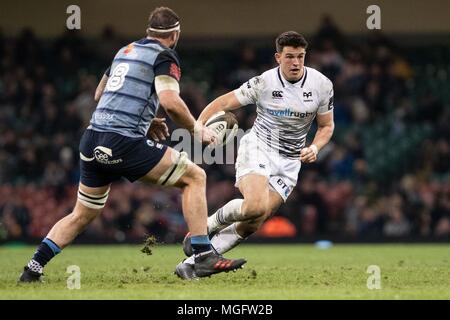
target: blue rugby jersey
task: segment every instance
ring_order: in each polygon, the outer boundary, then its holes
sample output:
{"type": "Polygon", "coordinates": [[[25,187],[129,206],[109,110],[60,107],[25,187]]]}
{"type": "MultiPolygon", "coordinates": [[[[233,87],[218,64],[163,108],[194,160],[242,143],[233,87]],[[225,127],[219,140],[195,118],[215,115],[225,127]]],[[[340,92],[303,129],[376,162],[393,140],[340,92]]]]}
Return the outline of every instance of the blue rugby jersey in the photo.
{"type": "Polygon", "coordinates": [[[159,75],[168,75],[179,81],[181,73],[179,60],[175,51],[162,45],[158,40],[144,38],[134,42],[120,49],[115,56],[110,67],[105,73],[109,77],[104,91],[93,114],[88,128],[100,132],[113,132],[130,137],[145,137],[152,120],[158,112],[159,103],[154,84],[155,77],[159,75]]]}

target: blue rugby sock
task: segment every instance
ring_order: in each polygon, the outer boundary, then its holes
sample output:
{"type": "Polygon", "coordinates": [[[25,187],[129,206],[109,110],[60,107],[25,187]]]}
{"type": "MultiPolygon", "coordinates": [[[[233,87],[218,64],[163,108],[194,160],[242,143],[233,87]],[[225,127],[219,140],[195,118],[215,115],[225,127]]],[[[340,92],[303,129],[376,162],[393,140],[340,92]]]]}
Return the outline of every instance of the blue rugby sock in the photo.
{"type": "Polygon", "coordinates": [[[42,273],[43,268],[54,256],[58,254],[61,250],[58,245],[51,240],[47,238],[45,238],[38,247],[32,259],[28,264],[28,266],[31,270],[35,272],[42,273]]]}
{"type": "Polygon", "coordinates": [[[192,236],[191,239],[191,245],[195,254],[197,254],[208,251],[212,250],[212,249],[209,237],[206,235],[200,235],[198,236],[192,236]]]}

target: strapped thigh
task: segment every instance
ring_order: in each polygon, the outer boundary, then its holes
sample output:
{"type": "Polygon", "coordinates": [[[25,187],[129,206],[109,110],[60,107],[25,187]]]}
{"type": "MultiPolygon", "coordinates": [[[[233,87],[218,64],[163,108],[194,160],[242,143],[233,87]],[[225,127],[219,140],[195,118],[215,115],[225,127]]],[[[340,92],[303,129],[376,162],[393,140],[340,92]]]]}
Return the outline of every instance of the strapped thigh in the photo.
{"type": "Polygon", "coordinates": [[[79,188],[78,193],[78,200],[85,206],[92,209],[103,209],[105,205],[108,198],[110,188],[103,194],[97,195],[93,195],[83,191],[79,188]]]}
{"type": "Polygon", "coordinates": [[[180,152],[173,150],[174,154],[176,158],[173,164],[166,170],[162,176],[158,179],[157,184],[165,186],[173,186],[181,177],[185,173],[187,169],[189,164],[192,163],[189,159],[186,152],[180,152]]]}

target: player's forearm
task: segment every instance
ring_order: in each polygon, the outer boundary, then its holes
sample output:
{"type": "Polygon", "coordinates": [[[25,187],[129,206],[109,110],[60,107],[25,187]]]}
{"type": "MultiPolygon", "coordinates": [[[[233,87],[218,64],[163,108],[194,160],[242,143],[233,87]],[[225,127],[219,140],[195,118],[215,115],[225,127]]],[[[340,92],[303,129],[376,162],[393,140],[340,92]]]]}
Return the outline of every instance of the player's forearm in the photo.
{"type": "Polygon", "coordinates": [[[235,96],[233,92],[230,92],[217,98],[205,107],[197,120],[203,124],[213,115],[218,112],[223,111],[230,111],[238,108],[241,106],[235,96]]]}
{"type": "Polygon", "coordinates": [[[182,99],[178,95],[174,96],[175,95],[170,95],[165,96],[162,93],[162,98],[160,95],[160,102],[169,117],[179,126],[183,128],[188,129],[192,134],[194,131],[195,119],[190,112],[188,108],[182,99]]]}
{"type": "Polygon", "coordinates": [[[195,119],[190,112],[186,105],[184,103],[174,107],[173,107],[166,109],[166,111],[169,117],[179,126],[188,130],[192,133],[194,132],[195,120],[195,119]]]}
{"type": "Polygon", "coordinates": [[[318,151],[320,151],[330,140],[333,134],[334,130],[334,123],[323,126],[319,126],[315,135],[314,139],[312,143],[313,144],[317,147],[318,151]]]}

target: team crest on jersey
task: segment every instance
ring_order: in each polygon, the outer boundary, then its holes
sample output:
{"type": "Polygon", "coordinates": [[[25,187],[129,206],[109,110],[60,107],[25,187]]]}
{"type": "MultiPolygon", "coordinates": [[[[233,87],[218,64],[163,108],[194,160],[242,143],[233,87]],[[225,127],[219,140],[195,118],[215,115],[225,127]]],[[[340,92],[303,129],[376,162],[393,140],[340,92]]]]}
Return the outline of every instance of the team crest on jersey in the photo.
{"type": "Polygon", "coordinates": [[[130,43],[126,48],[124,51],[124,54],[128,54],[132,51],[134,47],[133,43],[130,43]]]}
{"type": "Polygon", "coordinates": [[[128,56],[130,58],[136,58],[138,55],[136,50],[134,50],[134,44],[132,43],[130,43],[126,48],[124,51],[124,54],[128,56]]]}
{"type": "Polygon", "coordinates": [[[310,91],[308,92],[303,92],[303,98],[304,98],[303,102],[311,102],[314,100],[309,98],[313,97],[312,96],[312,92],[310,91]]]}

